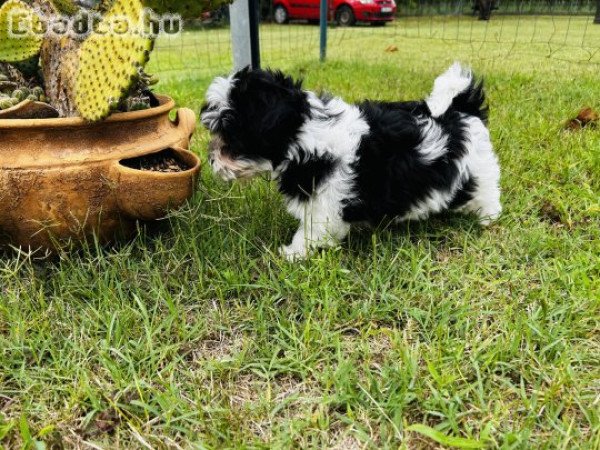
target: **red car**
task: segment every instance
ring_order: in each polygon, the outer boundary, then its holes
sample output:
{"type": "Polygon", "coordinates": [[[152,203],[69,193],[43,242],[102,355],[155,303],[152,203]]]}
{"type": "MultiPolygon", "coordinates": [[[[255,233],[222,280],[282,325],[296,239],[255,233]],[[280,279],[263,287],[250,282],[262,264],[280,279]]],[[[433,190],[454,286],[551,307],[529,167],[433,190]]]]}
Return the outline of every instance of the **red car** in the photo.
{"type": "MultiPolygon", "coordinates": [[[[333,18],[340,26],[349,26],[353,25],[358,21],[365,22],[369,22],[376,25],[382,25],[393,20],[395,16],[397,8],[394,0],[328,0],[329,4],[329,19],[333,18]]],[[[320,17],[320,0],[274,0],[274,19],[276,23],[282,24],[291,19],[303,19],[311,21],[318,21],[320,17]]]]}

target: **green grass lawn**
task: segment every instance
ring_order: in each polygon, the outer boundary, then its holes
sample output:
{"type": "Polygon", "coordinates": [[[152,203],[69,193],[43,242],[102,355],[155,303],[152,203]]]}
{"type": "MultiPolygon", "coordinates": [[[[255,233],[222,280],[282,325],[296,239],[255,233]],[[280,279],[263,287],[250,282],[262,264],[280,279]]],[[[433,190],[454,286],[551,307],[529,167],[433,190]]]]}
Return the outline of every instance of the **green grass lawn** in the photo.
{"type": "MultiPolygon", "coordinates": [[[[264,61],[303,76],[309,89],[327,89],[346,98],[411,99],[428,95],[434,77],[456,58],[471,64],[486,80],[491,108],[490,130],[503,168],[503,217],[488,229],[481,229],[473,218],[449,215],[422,223],[353,231],[347,243],[294,265],[283,260],[274,251],[293,235],[295,223],[286,214],[276,188],[265,181],[227,185],[204,170],[200,191],[189,205],[163,222],[166,232],[144,232],[132,242],[114,248],[90,249],[49,262],[8,252],[0,257],[0,441],[7,450],[43,441],[50,448],[204,448],[425,449],[461,444],[463,448],[600,449],[600,128],[566,133],[562,124],[586,105],[600,109],[600,64],[594,42],[600,42],[600,26],[591,26],[591,19],[523,18],[517,20],[522,34],[544,29],[547,36],[515,42],[515,37],[456,40],[447,35],[418,35],[414,27],[441,30],[440,24],[410,20],[382,29],[331,30],[330,61],[319,65],[316,26],[263,27],[264,61]],[[422,423],[440,432],[434,441],[413,426],[422,423]],[[568,40],[552,42],[568,24],[568,40]],[[384,52],[392,44],[398,51],[384,52]]],[[[211,77],[229,68],[227,30],[191,33],[161,44],[151,66],[162,74],[161,91],[171,93],[180,104],[198,109],[211,77]]],[[[444,20],[446,30],[474,27],[474,36],[490,35],[494,21],[488,26],[464,18],[444,20]]],[[[204,157],[208,133],[199,131],[193,148],[204,157]]]]}

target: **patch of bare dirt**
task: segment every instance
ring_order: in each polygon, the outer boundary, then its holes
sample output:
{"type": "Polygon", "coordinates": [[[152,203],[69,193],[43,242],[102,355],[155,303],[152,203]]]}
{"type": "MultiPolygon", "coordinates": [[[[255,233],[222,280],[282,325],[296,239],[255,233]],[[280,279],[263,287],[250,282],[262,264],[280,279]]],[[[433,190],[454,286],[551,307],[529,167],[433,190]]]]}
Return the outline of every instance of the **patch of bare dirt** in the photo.
{"type": "Polygon", "coordinates": [[[287,400],[292,397],[301,403],[320,396],[320,392],[316,386],[316,382],[312,381],[298,379],[290,376],[278,378],[270,381],[259,378],[254,375],[251,374],[238,377],[235,391],[230,398],[230,403],[232,407],[247,406],[260,401],[265,401],[269,403],[280,403],[287,400]]]}
{"type": "Polygon", "coordinates": [[[544,221],[551,224],[560,226],[564,225],[561,215],[558,209],[550,201],[545,201],[542,205],[540,209],[540,218],[544,221]]]}
{"type": "Polygon", "coordinates": [[[294,419],[303,419],[311,416],[321,401],[323,394],[315,380],[301,380],[291,376],[279,377],[272,380],[266,380],[253,374],[244,374],[237,377],[234,385],[234,389],[230,392],[229,401],[232,410],[248,412],[243,414],[243,426],[266,443],[271,439],[273,431],[278,425],[294,419]]]}
{"type": "Polygon", "coordinates": [[[193,342],[185,345],[181,351],[188,362],[200,362],[209,360],[216,361],[225,361],[230,359],[236,354],[243,350],[244,347],[251,337],[245,336],[239,332],[221,332],[216,334],[210,335],[198,342],[193,342]]]}
{"type": "Polygon", "coordinates": [[[364,353],[364,354],[369,356],[373,364],[377,365],[381,365],[389,355],[392,349],[392,341],[390,336],[391,330],[385,329],[381,329],[376,332],[371,333],[368,337],[352,334],[347,334],[342,337],[342,347],[350,352],[359,345],[368,347],[364,353]]]}
{"type": "Polygon", "coordinates": [[[366,449],[367,445],[361,442],[352,434],[351,430],[346,429],[339,426],[333,425],[330,430],[330,435],[329,444],[327,448],[329,450],[359,450],[366,449]]]}

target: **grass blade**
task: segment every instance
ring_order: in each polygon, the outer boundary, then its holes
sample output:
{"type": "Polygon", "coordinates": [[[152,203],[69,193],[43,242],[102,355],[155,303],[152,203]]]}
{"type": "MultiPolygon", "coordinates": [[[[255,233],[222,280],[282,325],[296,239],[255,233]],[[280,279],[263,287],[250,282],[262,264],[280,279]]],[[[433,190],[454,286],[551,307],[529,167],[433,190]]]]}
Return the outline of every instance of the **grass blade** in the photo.
{"type": "Polygon", "coordinates": [[[485,444],[478,440],[449,436],[424,424],[413,424],[406,428],[406,430],[418,433],[431,439],[439,443],[440,444],[452,447],[467,449],[477,449],[484,448],[485,444]]]}

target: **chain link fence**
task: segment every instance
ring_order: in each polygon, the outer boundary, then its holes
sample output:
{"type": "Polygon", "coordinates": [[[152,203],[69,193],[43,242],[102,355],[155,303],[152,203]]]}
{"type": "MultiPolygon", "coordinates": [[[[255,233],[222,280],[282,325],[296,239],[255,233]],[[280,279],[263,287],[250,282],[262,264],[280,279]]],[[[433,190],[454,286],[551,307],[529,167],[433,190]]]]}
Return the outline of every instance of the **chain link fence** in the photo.
{"type": "MultiPolygon", "coordinates": [[[[561,1],[555,0],[518,1],[514,0],[494,0],[490,1],[491,15],[490,20],[478,20],[480,1],[398,0],[395,20],[378,27],[363,22],[349,28],[336,25],[332,0],[328,25],[327,59],[331,62],[338,60],[374,63],[395,60],[399,63],[409,63],[409,59],[445,60],[450,57],[466,60],[473,60],[501,68],[508,57],[522,59],[525,66],[530,64],[529,70],[536,70],[535,59],[551,60],[556,63],[557,70],[572,65],[583,66],[591,70],[600,70],[600,26],[593,23],[599,6],[596,0],[561,1]]],[[[159,39],[150,70],[170,76],[184,76],[190,73],[210,76],[229,72],[233,66],[228,8],[223,7],[187,23],[184,32],[176,36],[164,36],[159,39]]],[[[317,61],[319,57],[319,25],[313,20],[299,20],[280,25],[274,22],[275,2],[263,2],[260,7],[260,49],[262,66],[290,68],[317,61]]]]}

